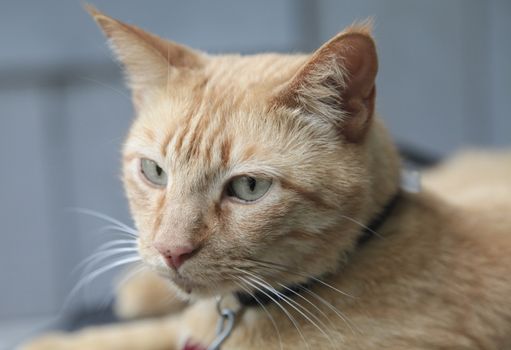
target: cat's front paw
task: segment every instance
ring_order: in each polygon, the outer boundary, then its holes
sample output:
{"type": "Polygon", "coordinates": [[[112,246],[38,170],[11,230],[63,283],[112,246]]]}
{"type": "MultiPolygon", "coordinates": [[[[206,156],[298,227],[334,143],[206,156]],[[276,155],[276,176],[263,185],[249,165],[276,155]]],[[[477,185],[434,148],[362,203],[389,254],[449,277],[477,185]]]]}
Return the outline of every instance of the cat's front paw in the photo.
{"type": "Polygon", "coordinates": [[[79,349],[83,349],[70,344],[70,339],[69,335],[62,333],[50,333],[52,334],[45,335],[30,341],[22,345],[19,349],[22,350],[50,350],[79,349]]]}
{"type": "MultiPolygon", "coordinates": [[[[136,274],[118,286],[115,304],[114,307],[116,315],[123,319],[146,318],[144,317],[159,316],[180,311],[188,304],[179,299],[170,288],[168,282],[154,272],[149,270],[145,270],[136,274]]],[[[132,273],[128,270],[128,274],[132,273]]]]}
{"type": "Polygon", "coordinates": [[[127,347],[118,345],[123,343],[123,339],[116,339],[116,337],[103,337],[94,332],[79,332],[77,333],[53,333],[39,337],[25,344],[20,347],[21,350],[102,350],[123,349],[127,347]]]}

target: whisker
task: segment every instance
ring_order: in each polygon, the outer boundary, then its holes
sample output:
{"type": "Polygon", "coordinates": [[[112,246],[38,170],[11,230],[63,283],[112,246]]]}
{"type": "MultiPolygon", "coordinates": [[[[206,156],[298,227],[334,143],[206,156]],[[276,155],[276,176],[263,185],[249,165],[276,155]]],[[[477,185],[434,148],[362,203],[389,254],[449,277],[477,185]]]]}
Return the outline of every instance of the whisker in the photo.
{"type": "Polygon", "coordinates": [[[95,83],[112,91],[115,92],[131,101],[131,99],[129,95],[119,89],[116,88],[102,81],[92,78],[84,76],[78,76],[77,78],[82,80],[91,82],[95,83]]]}
{"type": "Polygon", "coordinates": [[[123,228],[116,225],[107,225],[109,226],[102,227],[102,228],[98,230],[99,234],[103,234],[107,232],[112,232],[116,233],[123,234],[130,237],[138,238],[138,234],[133,232],[136,232],[134,231],[128,231],[123,228]]]}
{"type": "Polygon", "coordinates": [[[137,256],[126,257],[126,258],[113,262],[107,265],[92,272],[80,280],[71,291],[65,301],[63,305],[63,310],[65,310],[70,302],[75,296],[78,291],[87,284],[96,278],[108,271],[116,267],[120,266],[139,261],[142,259],[137,255],[137,256]]]}
{"type": "MultiPolygon", "coordinates": [[[[171,305],[174,300],[178,298],[177,294],[174,292],[170,292],[170,289],[169,292],[166,296],[164,301],[163,302],[164,304],[171,305]]],[[[177,301],[180,302],[180,300],[177,301]]]]}
{"type": "MultiPolygon", "coordinates": [[[[303,310],[305,310],[312,315],[309,310],[308,310],[298,303],[292,299],[288,297],[274,288],[266,282],[263,282],[253,277],[247,277],[247,278],[276,295],[282,300],[290,306],[303,317],[321,332],[330,342],[333,347],[334,345],[333,341],[331,338],[321,327],[308,316],[297,307],[299,307],[303,310]]],[[[314,314],[313,316],[317,320],[325,327],[324,323],[318,319],[314,314]]]]}
{"type": "MultiPolygon", "coordinates": [[[[268,310],[252,292],[240,282],[239,282],[235,280],[233,282],[237,285],[252,297],[262,308],[271,322],[273,326],[277,333],[278,338],[279,338],[280,349],[283,350],[283,345],[281,335],[276,322],[275,320],[268,310]]],[[[234,278],[237,276],[231,275],[230,276],[234,278]]]]}
{"type": "Polygon", "coordinates": [[[359,333],[363,333],[353,324],[352,324],[345,315],[329,302],[320,296],[316,293],[307,288],[303,287],[299,287],[304,291],[312,296],[317,299],[326,306],[333,312],[344,322],[345,322],[348,327],[352,333],[355,333],[353,326],[359,333]]]}
{"type": "Polygon", "coordinates": [[[296,291],[286,286],[281,283],[277,282],[278,285],[283,288],[294,294],[296,297],[300,298],[312,306],[318,313],[329,321],[331,327],[335,329],[335,325],[328,316],[325,312],[324,312],[317,306],[308,299],[296,291]]]}
{"type": "Polygon", "coordinates": [[[136,252],[138,250],[137,247],[138,241],[131,239],[129,240],[116,240],[104,243],[93,251],[93,253],[80,262],[71,272],[71,275],[75,273],[86,265],[92,260],[99,255],[102,255],[107,252],[115,251],[116,249],[120,249],[129,248],[136,252]],[[117,248],[115,249],[109,249],[111,248],[117,248]]]}
{"type": "Polygon", "coordinates": [[[355,297],[343,291],[342,291],[326,282],[318,278],[308,274],[297,271],[285,265],[275,263],[266,261],[251,259],[254,263],[261,264],[266,264],[266,266],[260,265],[258,266],[265,268],[276,268],[282,271],[286,272],[310,279],[323,285],[345,296],[355,299],[355,297]]]}
{"type": "MultiPolygon", "coordinates": [[[[246,259],[255,263],[260,267],[269,269],[276,268],[289,273],[296,274],[300,276],[307,277],[343,295],[352,298],[356,298],[348,293],[342,291],[327,283],[313,276],[307,275],[288,268],[287,266],[280,264],[265,261],[252,259],[246,259]]],[[[326,300],[321,297],[307,288],[301,286],[300,288],[317,299],[331,310],[344,322],[345,322],[352,332],[355,333],[355,329],[360,333],[362,333],[358,327],[351,322],[349,320],[343,313],[326,300]]]]}
{"type": "Polygon", "coordinates": [[[249,285],[253,288],[259,291],[274,302],[286,315],[292,323],[297,331],[302,340],[305,344],[308,350],[310,347],[303,334],[297,323],[296,319],[274,298],[259,287],[251,282],[247,280],[243,277],[242,276],[238,276],[238,278],[242,280],[242,282],[243,282],[249,285]]]}
{"type": "MultiPolygon", "coordinates": [[[[122,278],[118,283],[117,281],[117,286],[121,286],[126,283],[132,278],[133,278],[147,268],[143,263],[140,263],[140,265],[136,267],[122,278]]],[[[111,303],[115,298],[115,294],[116,288],[114,288],[110,290],[110,291],[105,297],[103,302],[101,303],[100,304],[99,309],[106,308],[110,302],[111,303]]]]}
{"type": "Polygon", "coordinates": [[[125,275],[117,282],[117,284],[119,287],[123,285],[136,276],[148,268],[145,264],[141,263],[141,264],[125,275]]]}
{"type": "Polygon", "coordinates": [[[82,261],[73,271],[78,270],[83,268],[83,272],[82,275],[84,275],[90,271],[90,267],[102,261],[122,253],[133,252],[137,252],[137,247],[125,247],[121,248],[111,249],[104,251],[97,252],[92,254],[87,258],[82,261]]]}
{"type": "MultiPolygon", "coordinates": [[[[260,276],[256,277],[254,274],[253,278],[258,278],[261,282],[265,283],[270,286],[272,292],[282,294],[283,297],[285,297],[292,302],[296,303],[297,306],[301,308],[305,311],[307,312],[319,322],[321,323],[323,327],[327,328],[325,324],[315,315],[302,305],[293,300],[285,295],[281,293],[274,288],[266,281],[260,276]]],[[[310,301],[297,292],[290,288],[282,284],[277,282],[278,285],[291,292],[311,305],[324,317],[328,320],[329,320],[331,325],[333,326],[333,324],[325,313],[310,301]]]]}
{"type": "Polygon", "coordinates": [[[366,230],[370,232],[376,236],[381,239],[384,239],[384,237],[366,225],[359,221],[353,218],[349,217],[345,215],[340,215],[340,217],[344,218],[358,225],[366,230]]]}
{"type": "Polygon", "coordinates": [[[74,212],[82,214],[91,216],[111,223],[123,228],[127,231],[137,235],[138,233],[136,230],[123,223],[122,222],[107,215],[90,209],[82,208],[70,208],[67,210],[74,212]]]}
{"type": "Polygon", "coordinates": [[[132,245],[137,246],[138,242],[138,240],[134,239],[117,239],[119,240],[115,240],[107,242],[95,249],[95,251],[99,251],[105,249],[117,246],[127,245],[130,244],[128,245],[134,244],[132,245]]]}

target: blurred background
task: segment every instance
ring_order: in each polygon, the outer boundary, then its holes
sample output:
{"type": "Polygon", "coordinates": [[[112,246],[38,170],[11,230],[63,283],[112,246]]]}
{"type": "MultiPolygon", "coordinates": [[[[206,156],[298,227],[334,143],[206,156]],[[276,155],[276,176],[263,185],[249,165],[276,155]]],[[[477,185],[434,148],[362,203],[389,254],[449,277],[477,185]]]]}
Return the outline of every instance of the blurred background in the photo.
{"type": "MultiPolygon", "coordinates": [[[[0,2],[0,348],[16,337],[56,316],[80,275],[71,270],[97,247],[113,237],[97,230],[107,223],[89,216],[69,212],[68,208],[90,208],[132,225],[119,179],[120,147],[133,116],[129,93],[123,86],[119,67],[113,60],[103,36],[77,0],[18,0],[0,2]]],[[[505,146],[511,143],[511,0],[452,0],[448,1],[380,0],[341,1],[337,0],[197,0],[187,1],[159,0],[137,1],[91,0],[100,10],[163,36],[212,53],[229,52],[254,53],[264,51],[290,52],[311,51],[354,20],[373,16],[380,57],[380,71],[378,83],[378,110],[401,145],[428,157],[443,157],[465,146],[505,146]]],[[[69,310],[93,309],[108,300],[113,275],[108,275],[91,284],[73,299],[69,310]]]]}

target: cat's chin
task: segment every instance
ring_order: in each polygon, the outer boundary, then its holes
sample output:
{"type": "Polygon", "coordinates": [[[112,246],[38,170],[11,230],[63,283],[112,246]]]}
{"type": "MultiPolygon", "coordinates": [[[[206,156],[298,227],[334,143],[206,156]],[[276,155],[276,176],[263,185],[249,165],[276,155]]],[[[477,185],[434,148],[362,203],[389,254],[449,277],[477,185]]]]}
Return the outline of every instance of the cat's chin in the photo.
{"type": "Polygon", "coordinates": [[[176,275],[171,277],[167,275],[164,278],[168,280],[170,284],[183,300],[194,300],[214,297],[214,296],[226,294],[236,292],[235,288],[228,284],[222,285],[216,285],[215,288],[211,288],[211,283],[207,284],[200,283],[180,275],[176,275]]]}
{"type": "Polygon", "coordinates": [[[179,297],[184,300],[198,299],[211,297],[219,294],[218,291],[212,290],[210,285],[203,284],[181,275],[177,274],[173,274],[171,275],[167,272],[158,271],[159,275],[166,280],[167,280],[174,291],[178,293],[179,297]]]}
{"type": "Polygon", "coordinates": [[[194,295],[201,291],[206,289],[206,287],[205,286],[190,279],[182,276],[180,275],[176,275],[172,277],[171,276],[170,280],[173,285],[181,292],[188,296],[194,295]]]}

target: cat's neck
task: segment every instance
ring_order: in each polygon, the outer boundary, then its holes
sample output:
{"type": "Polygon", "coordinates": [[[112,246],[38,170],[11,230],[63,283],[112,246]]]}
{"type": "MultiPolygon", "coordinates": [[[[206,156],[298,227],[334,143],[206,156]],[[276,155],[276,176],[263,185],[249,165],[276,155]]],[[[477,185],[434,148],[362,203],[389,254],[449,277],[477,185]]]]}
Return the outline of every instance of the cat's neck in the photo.
{"type": "Polygon", "coordinates": [[[387,130],[377,115],[375,115],[372,128],[367,136],[367,140],[365,144],[365,158],[366,166],[369,172],[369,192],[363,204],[363,208],[358,219],[367,224],[376,217],[399,190],[400,186],[401,161],[397,150],[387,130]]]}

